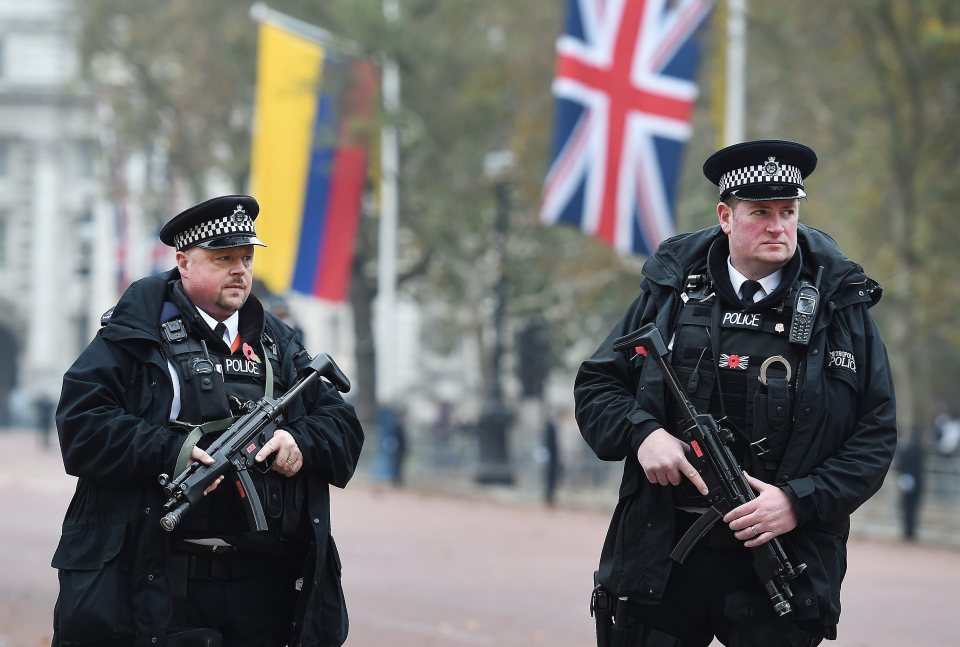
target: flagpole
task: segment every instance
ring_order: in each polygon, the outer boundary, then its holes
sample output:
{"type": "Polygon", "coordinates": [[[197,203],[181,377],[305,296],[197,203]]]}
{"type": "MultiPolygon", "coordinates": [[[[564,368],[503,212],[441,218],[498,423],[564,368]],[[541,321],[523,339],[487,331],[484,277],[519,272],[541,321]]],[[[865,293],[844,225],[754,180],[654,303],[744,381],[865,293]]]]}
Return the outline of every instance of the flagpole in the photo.
{"type": "MultiPolygon", "coordinates": [[[[376,360],[377,366],[376,393],[378,404],[382,407],[391,405],[395,395],[393,352],[391,350],[391,341],[394,334],[394,319],[396,296],[396,242],[398,211],[398,178],[399,156],[398,134],[394,121],[400,106],[400,76],[398,64],[395,60],[388,58],[383,62],[382,81],[382,99],[386,118],[381,133],[380,220],[378,238],[378,275],[376,360]]],[[[400,15],[399,0],[383,0],[382,7],[384,17],[388,24],[397,23],[400,15]]]]}
{"type": "Polygon", "coordinates": [[[746,59],[746,14],[747,0],[727,0],[727,19],[726,76],[727,80],[726,89],[724,119],[724,145],[727,146],[744,141],[745,133],[746,79],[745,69],[746,59]]]}

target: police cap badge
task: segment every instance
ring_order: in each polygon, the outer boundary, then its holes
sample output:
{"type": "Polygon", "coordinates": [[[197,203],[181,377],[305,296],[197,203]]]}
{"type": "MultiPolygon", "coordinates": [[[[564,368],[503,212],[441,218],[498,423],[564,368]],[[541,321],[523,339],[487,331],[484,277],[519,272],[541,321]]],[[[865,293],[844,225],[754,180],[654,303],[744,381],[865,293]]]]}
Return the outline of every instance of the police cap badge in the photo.
{"type": "Polygon", "coordinates": [[[758,140],[735,144],[716,152],[707,159],[703,166],[703,173],[711,182],[718,186],[721,199],[731,196],[744,200],[769,200],[803,198],[805,194],[803,181],[817,166],[817,155],[811,148],[795,142],[780,140],[758,140]]]}
{"type": "Polygon", "coordinates": [[[235,247],[249,245],[266,246],[256,235],[253,222],[259,214],[259,205],[253,197],[246,195],[227,195],[213,198],[191,207],[174,217],[161,228],[159,236],[162,242],[181,251],[195,246],[214,249],[235,247]]]}

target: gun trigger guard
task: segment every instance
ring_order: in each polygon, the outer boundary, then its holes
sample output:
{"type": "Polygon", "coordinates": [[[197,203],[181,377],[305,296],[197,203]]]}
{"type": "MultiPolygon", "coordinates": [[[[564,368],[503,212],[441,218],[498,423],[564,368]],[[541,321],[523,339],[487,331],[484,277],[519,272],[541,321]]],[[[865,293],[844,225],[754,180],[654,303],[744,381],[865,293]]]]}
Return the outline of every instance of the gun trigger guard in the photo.
{"type": "Polygon", "coordinates": [[[265,458],[263,462],[258,463],[254,463],[255,468],[262,474],[267,474],[272,468],[275,461],[275,453],[269,455],[265,458]]]}

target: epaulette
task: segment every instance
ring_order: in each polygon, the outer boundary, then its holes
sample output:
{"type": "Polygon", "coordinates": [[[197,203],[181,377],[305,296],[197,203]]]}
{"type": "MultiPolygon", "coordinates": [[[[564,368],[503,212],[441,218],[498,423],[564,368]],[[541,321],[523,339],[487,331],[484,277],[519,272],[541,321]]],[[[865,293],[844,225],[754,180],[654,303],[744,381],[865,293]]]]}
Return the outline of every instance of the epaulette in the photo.
{"type": "Polygon", "coordinates": [[[261,341],[266,352],[271,357],[279,362],[279,349],[277,344],[269,334],[264,330],[262,333],[261,341]]]}
{"type": "Polygon", "coordinates": [[[105,327],[109,322],[115,310],[115,306],[110,308],[100,316],[100,323],[101,327],[105,327]]]}

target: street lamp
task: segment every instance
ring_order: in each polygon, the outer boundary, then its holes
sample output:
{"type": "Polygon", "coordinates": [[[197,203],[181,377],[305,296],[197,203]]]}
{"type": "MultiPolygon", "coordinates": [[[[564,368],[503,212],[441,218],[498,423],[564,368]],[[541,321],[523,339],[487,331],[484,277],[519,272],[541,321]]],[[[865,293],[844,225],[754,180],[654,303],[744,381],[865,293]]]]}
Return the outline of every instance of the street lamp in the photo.
{"type": "Polygon", "coordinates": [[[504,405],[501,375],[507,295],[506,256],[506,242],[509,229],[510,194],[509,175],[515,164],[515,155],[510,150],[497,150],[486,154],[484,158],[484,175],[492,182],[496,203],[495,238],[497,269],[497,276],[494,291],[494,308],[493,317],[494,331],[490,380],[485,392],[478,423],[479,467],[475,480],[481,484],[513,485],[514,479],[510,463],[507,432],[514,416],[504,405]]]}

